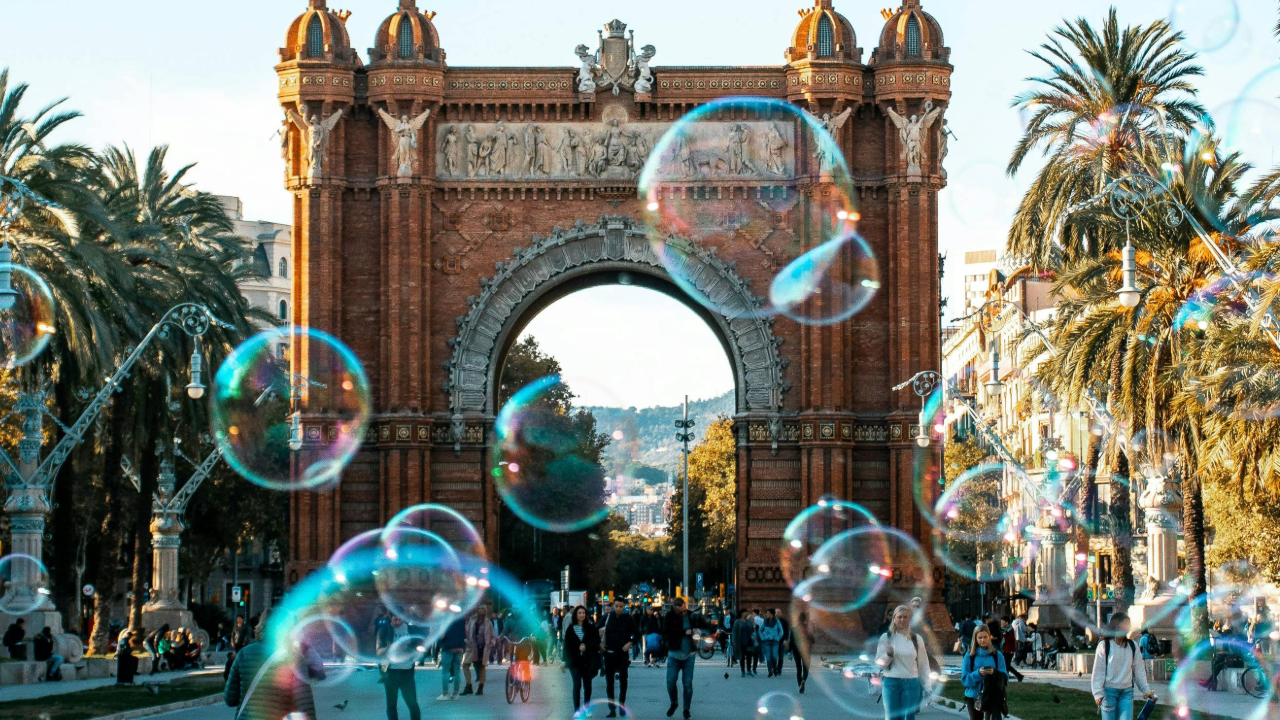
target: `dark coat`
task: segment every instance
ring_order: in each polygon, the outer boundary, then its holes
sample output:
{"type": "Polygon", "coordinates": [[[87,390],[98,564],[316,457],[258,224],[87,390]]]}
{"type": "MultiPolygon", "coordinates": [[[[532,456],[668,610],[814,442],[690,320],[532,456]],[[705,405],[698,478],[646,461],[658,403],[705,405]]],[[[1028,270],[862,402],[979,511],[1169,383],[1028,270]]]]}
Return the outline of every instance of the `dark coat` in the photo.
{"type": "MultiPolygon", "coordinates": [[[[294,667],[295,661],[277,661],[265,670],[261,679],[250,696],[249,691],[254,679],[269,659],[270,651],[265,643],[253,642],[238,652],[228,677],[224,693],[226,705],[239,708],[235,716],[239,720],[277,720],[295,712],[301,712],[312,718],[317,717],[311,686],[300,679],[298,669],[294,667]]],[[[319,670],[319,677],[323,677],[323,671],[319,670]]]]}
{"type": "Polygon", "coordinates": [[[605,647],[607,652],[621,652],[627,643],[636,644],[638,640],[638,630],[632,616],[625,613],[620,616],[615,616],[613,612],[608,612],[602,622],[605,631],[604,638],[605,647]]]}
{"type": "Polygon", "coordinates": [[[567,666],[580,668],[591,675],[599,668],[600,656],[599,648],[600,640],[599,631],[592,621],[588,620],[583,623],[583,636],[580,641],[572,625],[566,626],[562,639],[563,650],[562,658],[567,666]],[[585,644],[585,652],[579,648],[585,644]]]}
{"type": "MultiPolygon", "coordinates": [[[[665,615],[662,634],[667,644],[668,652],[679,652],[682,647],[682,642],[685,637],[682,616],[672,609],[665,615]]],[[[690,625],[692,630],[706,629],[706,623],[700,614],[689,611],[690,625]]],[[[696,644],[692,647],[696,652],[696,644]]]]}
{"type": "Polygon", "coordinates": [[[731,629],[732,642],[736,656],[740,657],[755,650],[759,646],[758,631],[753,621],[748,620],[736,620],[731,629]]]}

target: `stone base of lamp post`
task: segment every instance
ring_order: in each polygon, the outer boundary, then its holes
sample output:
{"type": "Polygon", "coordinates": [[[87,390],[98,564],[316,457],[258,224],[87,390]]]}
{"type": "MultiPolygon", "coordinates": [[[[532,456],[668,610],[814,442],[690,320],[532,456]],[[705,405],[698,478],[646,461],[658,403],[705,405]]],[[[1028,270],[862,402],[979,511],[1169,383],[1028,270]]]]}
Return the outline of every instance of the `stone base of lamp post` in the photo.
{"type": "Polygon", "coordinates": [[[182,607],[154,607],[149,603],[142,608],[142,625],[149,632],[167,624],[171,629],[186,628],[194,631],[196,628],[191,611],[182,607]]]}
{"type": "MultiPolygon", "coordinates": [[[[31,639],[45,627],[49,627],[54,638],[54,652],[63,655],[65,661],[69,663],[78,662],[83,655],[83,643],[79,637],[64,632],[62,616],[57,610],[51,608],[37,610],[19,615],[0,612],[0,627],[7,628],[19,618],[23,619],[26,632],[26,640],[29,648],[31,639]]],[[[0,656],[9,657],[6,649],[0,648],[0,656]]],[[[28,648],[28,658],[33,656],[28,648]]]]}

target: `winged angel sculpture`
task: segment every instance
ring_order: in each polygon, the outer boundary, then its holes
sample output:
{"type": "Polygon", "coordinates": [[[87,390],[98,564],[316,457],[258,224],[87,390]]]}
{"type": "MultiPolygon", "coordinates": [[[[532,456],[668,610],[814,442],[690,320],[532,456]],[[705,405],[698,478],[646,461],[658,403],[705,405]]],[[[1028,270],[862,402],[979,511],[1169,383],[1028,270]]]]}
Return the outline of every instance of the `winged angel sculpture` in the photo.
{"type": "Polygon", "coordinates": [[[921,170],[921,163],[923,148],[923,135],[942,113],[942,107],[934,107],[932,101],[926,101],[924,108],[925,112],[923,116],[913,115],[908,119],[897,113],[892,107],[888,107],[887,111],[891,120],[898,129],[903,153],[908,165],[908,174],[919,174],[921,170]]]}
{"type": "Polygon", "coordinates": [[[850,107],[834,116],[825,112],[819,122],[829,137],[819,138],[816,144],[817,148],[816,154],[819,161],[820,172],[826,173],[831,171],[834,165],[835,155],[839,150],[839,142],[836,138],[840,130],[853,112],[854,108],[850,107]]]}
{"type": "Polygon", "coordinates": [[[342,107],[323,121],[318,115],[309,114],[307,105],[304,103],[299,106],[300,113],[292,110],[288,111],[290,119],[305,133],[307,144],[306,158],[308,166],[308,178],[314,178],[322,174],[329,137],[332,131],[336,126],[343,113],[342,107]]]}
{"type": "Polygon", "coordinates": [[[407,115],[403,115],[398,119],[383,109],[378,108],[378,113],[395,137],[395,143],[392,153],[392,160],[397,166],[397,177],[410,177],[413,172],[413,163],[418,145],[418,134],[423,127],[430,114],[429,109],[411,120],[407,115]]]}

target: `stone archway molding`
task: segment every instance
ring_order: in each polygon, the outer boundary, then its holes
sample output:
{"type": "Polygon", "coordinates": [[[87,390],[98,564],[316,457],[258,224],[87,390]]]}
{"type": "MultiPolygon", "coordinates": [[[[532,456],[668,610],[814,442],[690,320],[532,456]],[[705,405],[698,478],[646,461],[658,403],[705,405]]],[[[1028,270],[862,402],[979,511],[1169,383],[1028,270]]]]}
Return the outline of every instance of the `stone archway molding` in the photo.
{"type": "MultiPolygon", "coordinates": [[[[443,388],[450,398],[452,434],[456,451],[460,450],[467,415],[494,416],[492,393],[501,341],[522,310],[566,274],[587,266],[598,266],[603,270],[635,270],[655,275],[669,275],[643,228],[628,216],[605,215],[594,225],[578,221],[568,232],[556,226],[550,236],[535,238],[530,247],[516,250],[509,261],[495,263],[495,275],[481,280],[481,294],[466,299],[471,311],[456,319],[459,334],[448,342],[453,354],[445,366],[450,377],[443,388]]],[[[671,237],[666,240],[683,258],[682,276],[715,307],[709,309],[722,336],[727,340],[734,368],[738,412],[757,412],[777,419],[782,407],[783,395],[791,386],[782,376],[787,363],[777,350],[783,341],[773,334],[773,320],[761,312],[765,301],[750,291],[750,282],[736,275],[734,264],[720,259],[713,248],[705,248],[683,238],[671,237]]]]}

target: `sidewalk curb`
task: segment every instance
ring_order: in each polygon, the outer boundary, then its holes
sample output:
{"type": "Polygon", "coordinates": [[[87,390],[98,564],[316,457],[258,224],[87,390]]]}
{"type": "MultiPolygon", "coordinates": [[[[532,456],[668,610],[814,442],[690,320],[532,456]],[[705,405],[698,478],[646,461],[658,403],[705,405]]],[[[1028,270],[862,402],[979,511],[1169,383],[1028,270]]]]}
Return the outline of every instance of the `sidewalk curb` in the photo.
{"type": "MultiPolygon", "coordinates": [[[[959,707],[954,709],[941,704],[937,699],[930,703],[929,707],[953,714],[959,717],[965,718],[969,717],[966,707],[963,703],[959,703],[959,707]]],[[[1022,720],[1022,719],[1012,715],[1005,715],[1004,720],[1022,720]]],[[[959,702],[953,700],[947,699],[951,702],[959,702]]]]}
{"type": "Polygon", "coordinates": [[[129,720],[193,708],[207,706],[216,704],[223,699],[223,695],[220,693],[202,698],[139,709],[98,717],[92,720],[129,720]]]}

